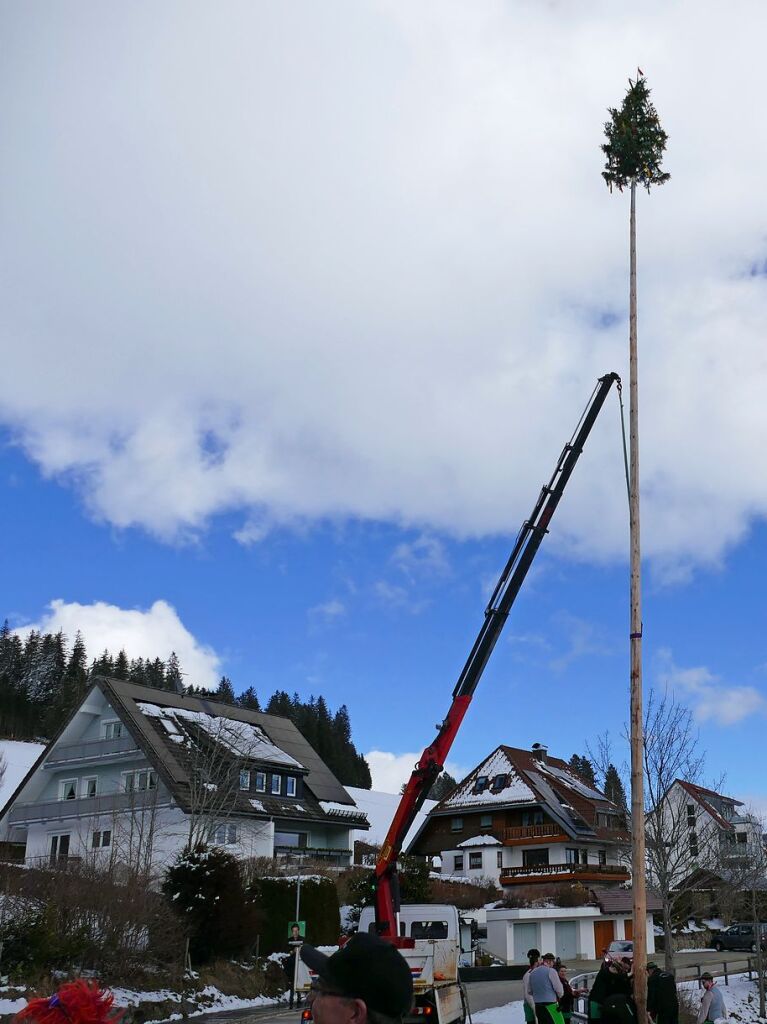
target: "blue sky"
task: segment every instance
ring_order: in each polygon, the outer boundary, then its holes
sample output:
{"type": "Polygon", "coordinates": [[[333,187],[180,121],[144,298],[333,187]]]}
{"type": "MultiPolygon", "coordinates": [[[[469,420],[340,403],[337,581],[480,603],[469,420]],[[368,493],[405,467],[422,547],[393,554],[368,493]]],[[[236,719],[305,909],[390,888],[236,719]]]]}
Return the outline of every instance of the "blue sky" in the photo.
{"type": "MultiPolygon", "coordinates": [[[[614,369],[627,378],[627,202],[603,188],[599,147],[607,107],[620,102],[628,74],[642,65],[669,136],[670,183],[639,201],[641,415],[646,686],[669,686],[697,715],[713,778],[725,771],[732,794],[759,803],[767,794],[756,764],[767,702],[763,577],[767,483],[764,473],[767,293],[763,183],[767,135],[754,129],[748,98],[760,93],[765,10],[747,2],[722,54],[719,5],[677,3],[648,3],[639,11],[595,4],[536,7],[516,2],[411,4],[386,0],[226,7],[170,1],[164,5],[60,4],[43,18],[18,5],[0,14],[9,57],[0,67],[0,136],[6,157],[0,170],[0,522],[3,532],[0,611],[15,627],[82,628],[93,655],[105,644],[156,657],[176,648],[192,682],[213,682],[221,672],[265,695],[278,687],[349,704],[357,745],[374,752],[377,782],[392,787],[431,735],[480,624],[488,592],[599,375],[614,369]]],[[[618,737],[627,707],[627,523],[617,404],[611,395],[481,686],[452,759],[467,769],[496,744],[542,742],[566,757],[606,728],[618,737]]]]}

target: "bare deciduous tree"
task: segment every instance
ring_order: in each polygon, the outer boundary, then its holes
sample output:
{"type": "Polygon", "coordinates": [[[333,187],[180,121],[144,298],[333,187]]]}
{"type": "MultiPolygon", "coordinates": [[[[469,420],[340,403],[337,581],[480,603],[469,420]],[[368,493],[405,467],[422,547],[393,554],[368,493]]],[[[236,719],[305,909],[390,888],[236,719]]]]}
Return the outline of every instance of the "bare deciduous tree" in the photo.
{"type": "Polygon", "coordinates": [[[645,830],[649,881],[662,900],[665,943],[665,964],[667,971],[673,968],[672,932],[679,913],[688,905],[689,895],[694,887],[694,874],[704,860],[715,855],[719,842],[719,829],[694,800],[691,805],[682,788],[674,785],[678,780],[702,786],[705,758],[691,712],[667,691],[661,695],[651,690],[645,712],[644,766],[646,807],[645,830]]]}
{"type": "MultiPolygon", "coordinates": [[[[673,969],[673,928],[684,921],[696,883],[695,874],[702,865],[713,866],[718,856],[719,828],[694,801],[687,798],[683,789],[674,784],[679,780],[697,785],[703,785],[705,757],[690,709],[679,703],[667,690],[661,694],[651,689],[645,709],[643,749],[646,859],[648,884],[660,897],[662,904],[666,970],[673,969]]],[[[589,746],[589,754],[603,778],[612,759],[610,737],[607,733],[597,738],[594,750],[589,746]]],[[[720,778],[706,788],[719,789],[723,782],[720,778]]],[[[621,767],[625,775],[625,762],[621,767]]]]}

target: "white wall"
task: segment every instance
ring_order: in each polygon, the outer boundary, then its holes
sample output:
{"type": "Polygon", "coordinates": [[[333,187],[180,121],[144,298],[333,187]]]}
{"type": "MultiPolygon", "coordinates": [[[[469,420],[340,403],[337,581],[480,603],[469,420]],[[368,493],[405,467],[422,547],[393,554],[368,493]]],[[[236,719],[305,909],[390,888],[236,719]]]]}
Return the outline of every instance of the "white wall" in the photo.
{"type": "MultiPolygon", "coordinates": [[[[625,922],[631,915],[602,915],[595,906],[568,908],[531,908],[487,910],[487,950],[507,963],[525,963],[527,949],[534,945],[543,952],[553,952],[559,956],[556,943],[556,922],[573,921],[577,922],[577,952],[575,960],[593,960],[597,958],[595,946],[594,922],[598,920],[614,920],[615,939],[625,938],[625,922]],[[534,924],[537,930],[533,941],[530,928],[519,929],[515,925],[534,924]]],[[[647,916],[647,953],[652,954],[655,950],[652,915],[647,916]]]]}

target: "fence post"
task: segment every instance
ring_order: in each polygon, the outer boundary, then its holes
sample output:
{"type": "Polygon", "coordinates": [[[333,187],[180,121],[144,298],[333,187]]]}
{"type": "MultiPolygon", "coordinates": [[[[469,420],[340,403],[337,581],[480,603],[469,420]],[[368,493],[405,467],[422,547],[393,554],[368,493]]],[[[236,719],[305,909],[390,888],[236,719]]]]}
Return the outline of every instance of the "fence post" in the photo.
{"type": "Polygon", "coordinates": [[[696,971],[696,975],[697,983],[699,990],[702,986],[701,979],[701,964],[696,964],[698,965],[693,965],[696,971]]]}
{"type": "Polygon", "coordinates": [[[724,976],[725,982],[725,986],[728,986],[729,982],[728,979],[727,964],[726,960],[723,964],[724,976]]]}

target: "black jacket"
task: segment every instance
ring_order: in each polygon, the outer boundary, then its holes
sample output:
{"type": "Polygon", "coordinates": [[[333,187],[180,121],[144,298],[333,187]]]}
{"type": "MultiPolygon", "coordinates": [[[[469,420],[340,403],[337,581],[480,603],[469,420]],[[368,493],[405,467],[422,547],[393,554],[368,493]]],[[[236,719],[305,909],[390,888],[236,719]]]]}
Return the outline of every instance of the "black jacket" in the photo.
{"type": "Polygon", "coordinates": [[[679,1011],[677,990],[674,976],[667,971],[655,970],[648,975],[648,987],[647,1006],[648,1012],[661,1021],[677,1019],[679,1011]]]}

